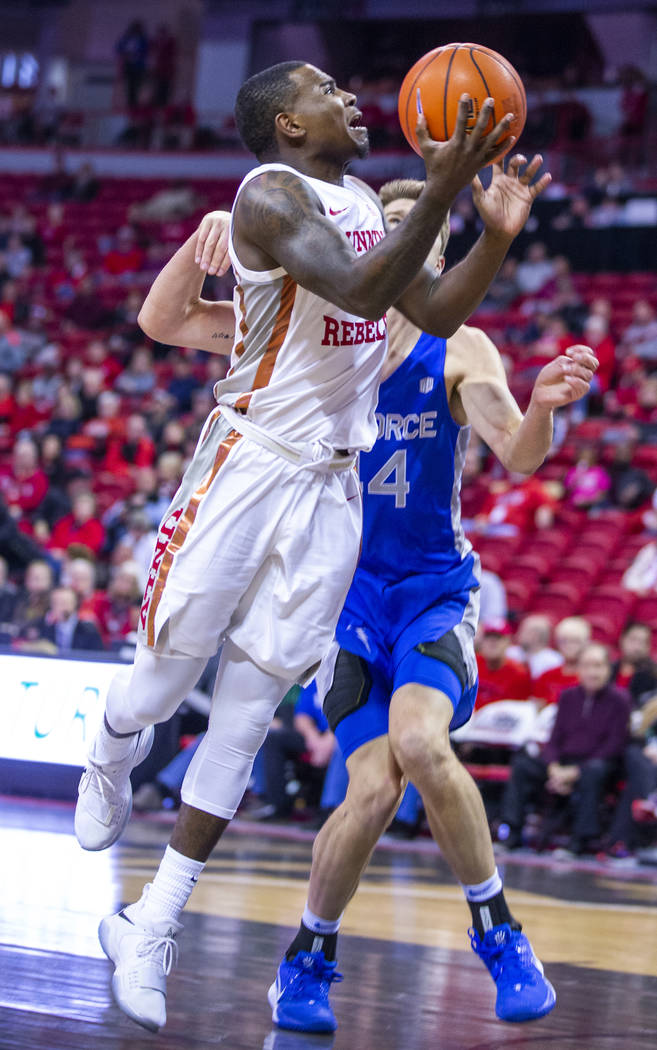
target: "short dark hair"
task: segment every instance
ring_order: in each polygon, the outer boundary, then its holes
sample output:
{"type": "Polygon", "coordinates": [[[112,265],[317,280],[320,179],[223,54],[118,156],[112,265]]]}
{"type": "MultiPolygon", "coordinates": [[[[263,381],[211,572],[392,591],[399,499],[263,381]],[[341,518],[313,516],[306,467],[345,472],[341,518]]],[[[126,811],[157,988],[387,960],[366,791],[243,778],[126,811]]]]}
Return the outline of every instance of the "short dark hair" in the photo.
{"type": "Polygon", "coordinates": [[[628,620],[622,629],[620,637],[622,638],[632,630],[638,628],[652,635],[652,628],[650,624],[646,622],[638,620],[628,620]]]}
{"type": "Polygon", "coordinates": [[[244,144],[258,159],[276,148],[275,123],[276,116],[294,104],[298,89],[290,74],[307,63],[300,61],[287,61],[272,66],[252,76],[241,86],[236,99],[234,114],[238,131],[244,144]]]}

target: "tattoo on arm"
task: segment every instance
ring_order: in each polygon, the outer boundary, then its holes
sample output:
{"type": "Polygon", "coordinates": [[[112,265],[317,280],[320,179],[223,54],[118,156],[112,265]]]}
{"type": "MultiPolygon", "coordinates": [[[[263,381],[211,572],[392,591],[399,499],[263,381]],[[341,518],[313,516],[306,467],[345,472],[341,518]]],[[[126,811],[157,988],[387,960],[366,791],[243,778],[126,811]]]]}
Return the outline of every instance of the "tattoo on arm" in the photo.
{"type": "Polygon", "coordinates": [[[226,340],[234,338],[227,333],[223,332],[216,331],[212,333],[211,339],[222,339],[226,340]]]}
{"type": "Polygon", "coordinates": [[[279,238],[303,227],[304,220],[321,212],[319,200],[312,191],[297,176],[285,171],[272,171],[262,175],[252,184],[246,187],[239,200],[240,216],[249,237],[266,247],[276,244],[279,238]]]}

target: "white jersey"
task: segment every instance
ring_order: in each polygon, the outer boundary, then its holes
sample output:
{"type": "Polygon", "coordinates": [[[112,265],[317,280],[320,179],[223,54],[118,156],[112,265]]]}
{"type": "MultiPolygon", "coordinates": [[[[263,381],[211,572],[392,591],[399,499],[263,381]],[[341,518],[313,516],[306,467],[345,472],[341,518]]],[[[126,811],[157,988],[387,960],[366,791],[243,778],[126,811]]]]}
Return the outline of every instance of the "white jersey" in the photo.
{"type": "MultiPolygon", "coordinates": [[[[374,415],[381,368],[387,349],[386,319],[374,322],[347,312],[298,285],[282,267],[263,272],[246,269],[237,258],[231,232],[229,251],[237,283],[234,294],[236,334],[228,376],[216,384],[214,391],[217,402],[240,410],[256,425],[295,444],[318,440],[336,449],[354,450],[369,449],[376,439],[377,427],[374,415]]],[[[347,176],[343,187],[317,180],[282,164],[268,164],[253,169],[241,183],[238,194],[247,182],[268,170],[286,170],[308,183],[321,201],[327,217],[343,231],[358,254],[365,252],[381,240],[385,232],[380,210],[355,180],[347,176]]]]}

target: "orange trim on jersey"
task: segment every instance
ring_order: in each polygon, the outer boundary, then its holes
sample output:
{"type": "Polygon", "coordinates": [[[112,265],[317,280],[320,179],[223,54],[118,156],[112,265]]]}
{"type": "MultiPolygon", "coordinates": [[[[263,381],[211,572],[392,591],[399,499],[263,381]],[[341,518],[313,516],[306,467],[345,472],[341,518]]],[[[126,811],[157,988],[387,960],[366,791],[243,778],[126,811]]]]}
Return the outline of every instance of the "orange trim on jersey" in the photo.
{"type": "Polygon", "coordinates": [[[242,339],[235,347],[233,352],[238,359],[245,350],[244,339],[248,332],[248,327],[246,323],[246,312],[243,287],[238,283],[235,288],[238,294],[239,302],[239,307],[241,314],[241,320],[239,325],[239,329],[242,335],[242,339]]]}
{"type": "Polygon", "coordinates": [[[220,444],[211,471],[191,497],[180,519],[163,556],[153,588],[147,619],[147,646],[155,646],[155,617],[175,554],[182,547],[193,524],[201,502],[229,453],[242,436],[239,432],[232,430],[220,444]]]}
{"type": "Polygon", "coordinates": [[[201,445],[205,443],[212,429],[213,424],[221,413],[221,407],[219,407],[213,411],[210,417],[206,423],[205,430],[201,443],[201,445]]]}
{"type": "Polygon", "coordinates": [[[295,300],[297,284],[289,275],[284,275],[279,306],[267,347],[263,354],[259,364],[251,391],[236,400],[235,409],[244,411],[248,408],[253,392],[267,386],[271,378],[275,365],[278,353],[286,337],[295,300]]]}

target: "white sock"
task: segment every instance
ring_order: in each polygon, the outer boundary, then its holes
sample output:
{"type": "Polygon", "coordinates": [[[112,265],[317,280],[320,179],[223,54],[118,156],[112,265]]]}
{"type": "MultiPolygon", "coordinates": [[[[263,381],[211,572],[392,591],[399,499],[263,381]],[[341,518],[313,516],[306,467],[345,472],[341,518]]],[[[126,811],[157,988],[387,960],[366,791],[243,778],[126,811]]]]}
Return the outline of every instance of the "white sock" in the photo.
{"type": "Polygon", "coordinates": [[[496,866],[494,874],[490,878],[479,884],[471,885],[462,884],[462,888],[467,900],[478,903],[486,901],[500,893],[503,887],[502,881],[496,866]]]}
{"type": "Polygon", "coordinates": [[[120,763],[133,753],[135,748],[136,735],[114,737],[108,731],[103,720],[89,750],[89,756],[91,760],[105,766],[111,766],[120,763]]]}
{"type": "Polygon", "coordinates": [[[164,856],[147,894],[142,895],[141,900],[124,909],[127,916],[133,920],[138,918],[149,923],[154,923],[164,920],[179,922],[181,914],[206,863],[196,861],[181,854],[167,846],[164,856]]]}
{"type": "Polygon", "coordinates": [[[302,918],[303,925],[308,929],[322,936],[333,934],[338,932],[342,919],[342,915],[336,920],[326,920],[314,914],[306,905],[302,918]]]}

